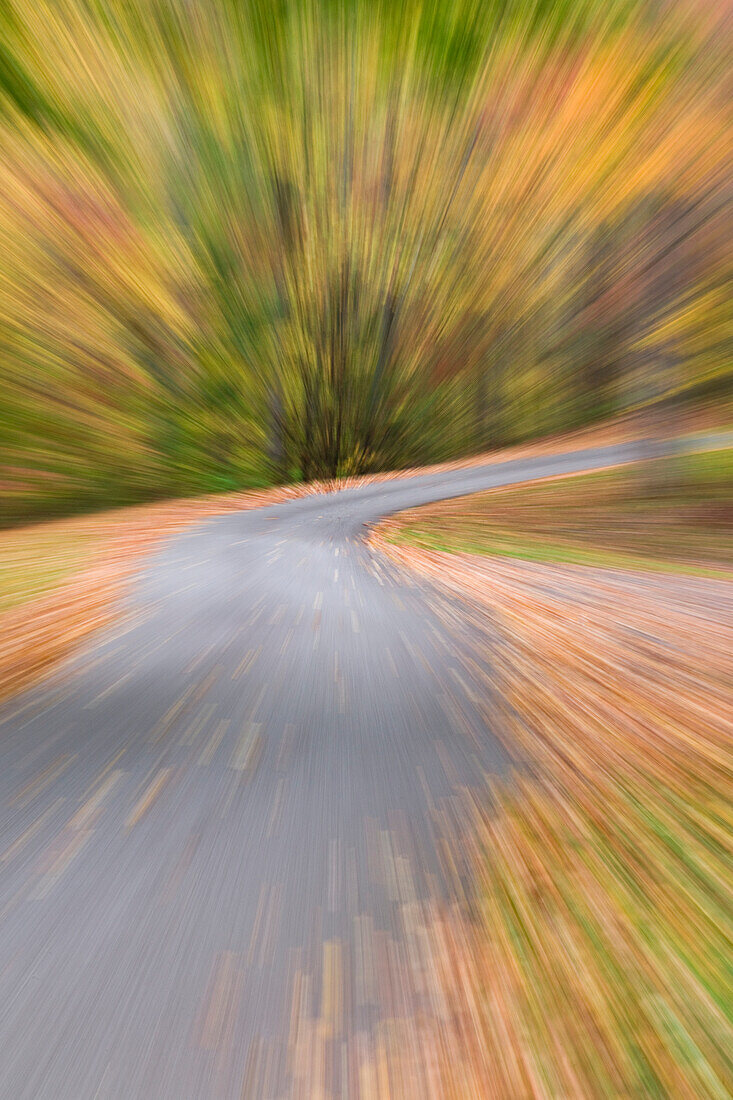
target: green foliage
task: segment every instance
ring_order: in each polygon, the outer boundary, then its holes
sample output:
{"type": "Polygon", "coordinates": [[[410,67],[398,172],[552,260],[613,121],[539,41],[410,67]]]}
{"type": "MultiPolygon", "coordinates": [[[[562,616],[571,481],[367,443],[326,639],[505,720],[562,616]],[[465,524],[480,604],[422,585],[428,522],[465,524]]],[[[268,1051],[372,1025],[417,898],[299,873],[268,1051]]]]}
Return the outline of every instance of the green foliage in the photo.
{"type": "Polygon", "coordinates": [[[725,289],[723,51],[718,27],[680,9],[663,20],[635,0],[464,0],[348,1],[109,4],[106,0],[12,1],[0,16],[0,248],[0,445],[3,521],[166,494],[408,465],[562,428],[729,378],[730,319],[725,289]]]}

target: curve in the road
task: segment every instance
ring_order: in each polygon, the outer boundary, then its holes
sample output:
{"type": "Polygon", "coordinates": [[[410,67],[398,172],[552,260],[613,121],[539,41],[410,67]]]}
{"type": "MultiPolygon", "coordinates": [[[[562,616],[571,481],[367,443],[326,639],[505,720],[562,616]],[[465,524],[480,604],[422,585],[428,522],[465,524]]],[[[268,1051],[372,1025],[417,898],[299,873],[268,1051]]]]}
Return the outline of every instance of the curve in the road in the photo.
{"type": "Polygon", "coordinates": [[[66,674],[4,707],[0,733],[0,1097],[10,1100],[240,1096],[256,1049],[267,1063],[271,1091],[288,1095],[288,1038],[295,983],[308,979],[313,1012],[332,1017],[333,1035],[373,1027],[384,1010],[378,942],[399,941],[395,905],[453,889],[436,854],[436,819],[461,791],[508,767],[475,666],[422,589],[401,583],[388,569],[372,568],[362,537],[365,525],[398,510],[511,482],[593,468],[638,457],[628,445],[399,479],[216,519],[169,542],[138,579],[124,624],[97,637],[66,674]]]}

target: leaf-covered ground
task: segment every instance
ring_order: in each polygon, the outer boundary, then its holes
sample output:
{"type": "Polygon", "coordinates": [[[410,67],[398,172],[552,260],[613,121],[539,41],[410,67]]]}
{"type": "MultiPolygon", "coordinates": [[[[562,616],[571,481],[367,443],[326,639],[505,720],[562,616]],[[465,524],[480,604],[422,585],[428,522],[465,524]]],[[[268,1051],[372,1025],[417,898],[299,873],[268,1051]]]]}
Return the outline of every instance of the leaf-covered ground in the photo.
{"type": "MultiPolygon", "coordinates": [[[[481,803],[471,798],[469,816],[454,839],[454,850],[471,864],[478,886],[472,913],[411,913],[416,950],[412,981],[424,1000],[420,1018],[396,1020],[375,1060],[387,1085],[365,1094],[400,1096],[400,1083],[418,1076],[424,1096],[575,1097],[728,1097],[733,1089],[733,1002],[730,995],[733,886],[731,859],[733,584],[725,580],[436,551],[394,541],[404,534],[404,517],[387,522],[372,538],[376,548],[449,594],[475,638],[475,665],[485,667],[486,692],[500,708],[502,732],[520,761],[514,780],[481,803]]],[[[540,500],[585,501],[588,479],[578,478],[536,489],[496,493],[496,509],[532,516],[539,524],[540,500]]],[[[548,527],[569,522],[565,512],[544,517],[548,527]]],[[[475,505],[464,501],[437,524],[475,505]]],[[[671,533],[679,519],[669,511],[671,533]]],[[[616,476],[599,484],[618,486],[616,476]]]]}

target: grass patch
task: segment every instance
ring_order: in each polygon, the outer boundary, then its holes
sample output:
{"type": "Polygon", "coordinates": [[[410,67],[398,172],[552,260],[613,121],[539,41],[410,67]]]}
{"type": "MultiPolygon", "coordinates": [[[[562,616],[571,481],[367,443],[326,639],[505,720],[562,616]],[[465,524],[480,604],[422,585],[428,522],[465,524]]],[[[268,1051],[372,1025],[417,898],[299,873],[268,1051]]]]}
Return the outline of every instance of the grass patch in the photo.
{"type": "Polygon", "coordinates": [[[730,684],[733,678],[733,585],[715,579],[687,586],[670,577],[559,569],[550,564],[532,567],[503,557],[428,554],[413,545],[385,545],[377,528],[371,543],[398,562],[465,596],[476,668],[486,667],[486,691],[502,710],[493,720],[523,764],[521,774],[495,788],[493,806],[479,822],[476,838],[461,831],[461,846],[474,845],[479,916],[469,929],[457,928],[452,941],[461,966],[446,966],[442,990],[460,1022],[471,1004],[470,1028],[452,1036],[438,1096],[715,1098],[726,1100],[733,1086],[733,1013],[730,958],[733,873],[730,856],[730,684]]]}
{"type": "Polygon", "coordinates": [[[97,526],[87,521],[80,521],[35,525],[0,533],[0,615],[8,611],[49,592],[83,567],[102,545],[103,537],[97,526]]]}
{"type": "Polygon", "coordinates": [[[658,460],[606,471],[482,493],[416,509],[395,520],[389,537],[429,550],[495,555],[547,562],[562,562],[626,569],[671,570],[696,575],[728,577],[733,564],[733,448],[658,460]]]}

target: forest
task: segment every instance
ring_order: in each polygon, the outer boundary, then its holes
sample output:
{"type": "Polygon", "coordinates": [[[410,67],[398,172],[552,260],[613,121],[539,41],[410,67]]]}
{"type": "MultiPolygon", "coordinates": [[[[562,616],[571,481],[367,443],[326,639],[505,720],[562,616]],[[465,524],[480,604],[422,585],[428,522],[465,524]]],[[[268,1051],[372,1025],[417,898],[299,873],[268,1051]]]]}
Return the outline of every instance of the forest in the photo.
{"type": "Polygon", "coordinates": [[[113,6],[98,0],[8,0],[0,11],[0,518],[2,524],[151,499],[405,467],[469,454],[623,413],[680,405],[731,390],[729,61],[720,28],[728,7],[695,0],[406,0],[396,5],[377,0],[179,0],[141,0],[113,6]]]}

